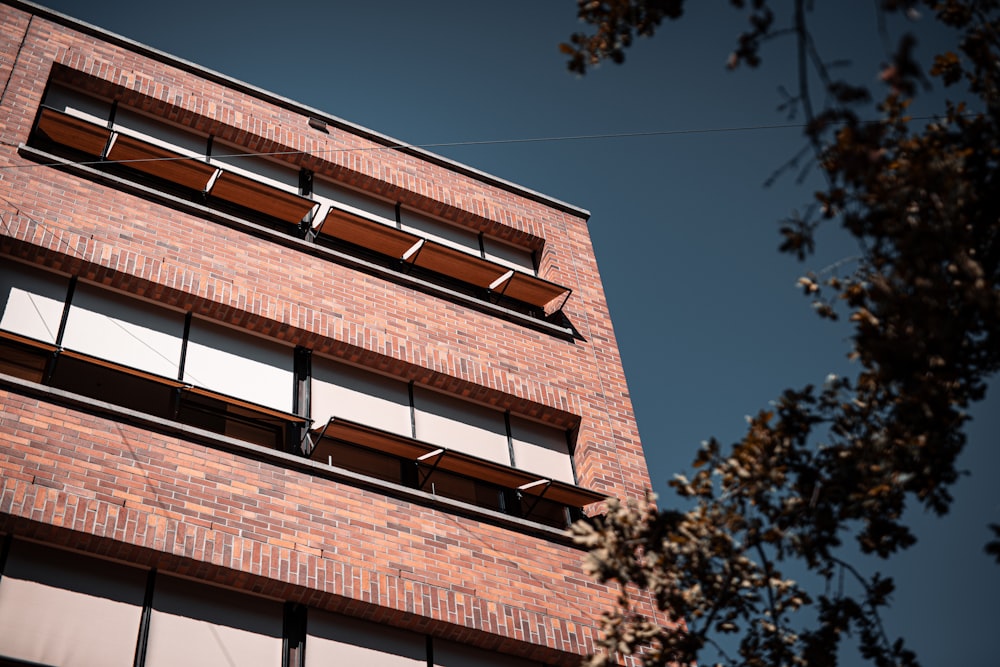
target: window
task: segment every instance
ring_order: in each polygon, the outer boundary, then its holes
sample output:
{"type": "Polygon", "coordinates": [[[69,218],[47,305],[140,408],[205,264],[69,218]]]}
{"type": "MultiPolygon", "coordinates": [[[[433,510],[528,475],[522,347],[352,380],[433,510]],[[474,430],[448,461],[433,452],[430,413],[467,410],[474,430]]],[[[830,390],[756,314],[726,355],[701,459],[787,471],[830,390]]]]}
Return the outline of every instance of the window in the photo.
{"type": "Polygon", "coordinates": [[[278,231],[341,250],[389,270],[391,275],[405,275],[453,293],[546,321],[560,311],[570,295],[569,289],[537,277],[534,252],[340,185],[276,160],[125,107],[91,97],[55,83],[49,85],[31,142],[70,159],[106,160],[100,167],[200,206],[207,205],[278,231]]]}
{"type": "Polygon", "coordinates": [[[12,545],[0,583],[0,655],[41,665],[58,665],[62,667],[132,667],[144,599],[145,571],[77,554],[68,553],[16,540],[12,545]]]}
{"type": "Polygon", "coordinates": [[[194,317],[191,323],[183,379],[192,385],[280,411],[292,412],[294,382],[292,349],[289,347],[194,317]]]}
{"type": "Polygon", "coordinates": [[[323,427],[333,416],[361,423],[396,434],[410,436],[412,431],[410,405],[408,387],[406,383],[321,357],[313,357],[312,369],[311,399],[313,424],[317,427],[323,427]]]}
{"type": "Polygon", "coordinates": [[[575,480],[566,432],[516,416],[511,416],[510,425],[513,457],[517,467],[554,479],[569,483],[575,480]]]}
{"type": "Polygon", "coordinates": [[[456,500],[561,528],[580,515],[580,508],[604,497],[576,486],[566,431],[455,397],[317,356],[312,363],[311,393],[313,422],[308,453],[314,460],[456,500]]]}
{"type": "Polygon", "coordinates": [[[268,448],[307,455],[314,460],[385,481],[557,527],[564,527],[586,505],[604,497],[576,486],[567,432],[492,408],[323,357],[271,340],[78,280],[48,273],[30,265],[8,262],[0,266],[0,372],[268,448]]]}
{"type": "Polygon", "coordinates": [[[316,667],[334,665],[354,665],[370,667],[427,667],[427,639],[422,635],[318,610],[310,609],[308,615],[308,630],[306,638],[305,667],[316,667]]]}
{"type": "Polygon", "coordinates": [[[184,314],[169,310],[84,283],[78,283],[74,291],[68,313],[65,330],[61,343],[63,348],[132,368],[171,378],[177,378],[184,336],[184,314]]]}
{"type": "Polygon", "coordinates": [[[0,665],[23,664],[58,667],[153,667],[238,665],[242,667],[357,665],[376,667],[540,667],[540,663],[440,639],[379,623],[280,601],[39,544],[13,539],[0,584],[0,665]]]}
{"type": "Polygon", "coordinates": [[[394,203],[379,198],[373,197],[322,178],[315,178],[312,185],[312,191],[314,198],[322,204],[324,209],[334,206],[355,213],[360,212],[371,216],[387,226],[394,227],[396,216],[394,203]]]}
{"type": "Polygon", "coordinates": [[[540,667],[540,663],[517,658],[471,646],[443,640],[435,640],[433,644],[433,660],[434,667],[540,667]]]}
{"type": "Polygon", "coordinates": [[[238,665],[242,667],[275,667],[282,664],[283,636],[283,612],[281,603],[160,574],[157,578],[150,617],[145,667],[174,667],[178,665],[189,667],[217,667],[221,665],[238,665]]]}
{"type": "Polygon", "coordinates": [[[421,388],[414,388],[414,408],[415,434],[417,438],[426,442],[469,454],[507,465],[511,464],[503,412],[421,388]]]}
{"type": "Polygon", "coordinates": [[[0,271],[0,304],[3,308],[0,326],[3,330],[54,345],[56,341],[68,288],[68,280],[50,273],[29,269],[25,266],[23,270],[7,263],[8,270],[0,271]]]}
{"type": "Polygon", "coordinates": [[[480,247],[478,234],[472,231],[442,222],[421,213],[405,208],[400,208],[400,229],[413,233],[423,238],[435,241],[445,246],[451,247],[476,256],[480,255],[480,247]]]}
{"type": "Polygon", "coordinates": [[[304,418],[291,414],[294,397],[293,348],[82,282],[62,277],[29,266],[9,263],[0,268],[0,343],[4,349],[0,369],[15,376],[157,416],[178,421],[275,449],[288,449],[299,440],[304,418]]]}

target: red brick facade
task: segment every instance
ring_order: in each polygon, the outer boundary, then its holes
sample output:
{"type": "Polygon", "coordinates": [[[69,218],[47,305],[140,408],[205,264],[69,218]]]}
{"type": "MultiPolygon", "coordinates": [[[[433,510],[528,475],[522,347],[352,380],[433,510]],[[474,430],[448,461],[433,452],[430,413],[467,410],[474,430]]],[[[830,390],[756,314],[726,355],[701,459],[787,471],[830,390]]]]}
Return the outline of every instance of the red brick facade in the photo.
{"type": "MultiPolygon", "coordinates": [[[[574,428],[577,484],[610,497],[637,497],[650,485],[584,212],[414,151],[387,148],[384,138],[330,120],[326,133],[310,128],[306,121],[319,113],[103,34],[96,34],[27,7],[0,5],[0,136],[0,262],[22,261],[232,325],[553,425],[574,428]],[[303,251],[299,239],[283,243],[137,193],[110,180],[41,164],[26,145],[50,80],[110,99],[256,151],[288,153],[282,160],[457,225],[538,251],[538,276],[573,290],[561,311],[576,334],[561,335],[303,251]]],[[[581,570],[582,552],[547,531],[487,521],[430,500],[395,497],[282,452],[256,456],[54,391],[10,379],[0,382],[0,531],[262,594],[410,629],[552,664],[568,664],[593,646],[596,617],[614,601],[614,590],[593,584],[581,570]]]]}

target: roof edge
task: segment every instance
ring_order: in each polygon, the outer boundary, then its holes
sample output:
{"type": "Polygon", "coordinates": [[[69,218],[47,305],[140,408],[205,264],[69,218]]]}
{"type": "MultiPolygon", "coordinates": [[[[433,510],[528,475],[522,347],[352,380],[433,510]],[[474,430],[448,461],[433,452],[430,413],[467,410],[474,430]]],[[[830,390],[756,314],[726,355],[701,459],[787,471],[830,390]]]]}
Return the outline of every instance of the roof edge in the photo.
{"type": "Polygon", "coordinates": [[[325,112],[160,50],[137,41],[27,0],[0,0],[0,2],[126,48],[186,71],[239,90],[291,111],[318,118],[337,128],[472,178],[587,220],[590,216],[590,211],[426,150],[406,143],[325,112]]]}

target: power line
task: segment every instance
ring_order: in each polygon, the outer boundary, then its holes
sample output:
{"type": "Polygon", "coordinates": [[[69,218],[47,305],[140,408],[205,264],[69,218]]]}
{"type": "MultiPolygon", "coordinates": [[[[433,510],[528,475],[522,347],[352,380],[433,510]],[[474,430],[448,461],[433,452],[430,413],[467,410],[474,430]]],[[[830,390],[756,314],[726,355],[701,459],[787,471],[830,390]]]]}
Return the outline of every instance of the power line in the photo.
{"type": "MultiPolygon", "coordinates": [[[[336,153],[356,153],[373,151],[403,149],[426,149],[471,146],[502,145],[563,142],[702,134],[725,133],[804,128],[805,124],[785,124],[647,131],[555,136],[507,139],[444,142],[417,144],[399,143],[363,148],[343,148],[314,151],[280,151],[211,156],[217,158],[264,157],[331,154],[336,153]]],[[[122,160],[87,160],[75,162],[30,163],[0,166],[2,170],[52,166],[78,165],[82,166],[104,164],[124,164],[142,162],[173,161],[203,158],[179,156],[177,157],[145,158],[122,160]]]]}
{"type": "MultiPolygon", "coordinates": [[[[645,131],[553,136],[524,138],[463,141],[415,144],[398,143],[362,148],[341,148],[312,151],[283,151],[244,153],[211,156],[217,158],[264,157],[359,153],[385,150],[450,148],[454,147],[566,142],[708,134],[732,133],[805,128],[807,123],[784,123],[780,124],[645,131]]],[[[21,164],[0,166],[0,170],[7,170],[40,167],[73,165],[84,166],[103,164],[123,164],[149,162],[194,160],[205,159],[201,156],[179,156],[175,157],[143,158],[120,160],[108,160],[104,159],[69,162],[64,161],[45,163],[32,162],[21,164]]],[[[935,116],[911,117],[910,121],[933,120],[935,116]]],[[[862,121],[866,123],[873,123],[881,121],[862,121]]]]}

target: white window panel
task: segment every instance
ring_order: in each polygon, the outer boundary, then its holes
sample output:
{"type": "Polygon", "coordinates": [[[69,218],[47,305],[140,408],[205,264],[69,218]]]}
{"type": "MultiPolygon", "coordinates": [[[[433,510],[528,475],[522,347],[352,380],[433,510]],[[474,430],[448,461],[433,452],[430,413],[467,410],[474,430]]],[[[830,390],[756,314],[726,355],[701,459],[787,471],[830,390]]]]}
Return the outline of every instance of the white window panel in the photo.
{"type": "Polygon", "coordinates": [[[317,667],[333,665],[353,665],[367,667],[426,667],[426,639],[421,635],[391,628],[382,625],[341,616],[318,610],[309,609],[308,630],[306,641],[306,667],[317,667]]]}
{"type": "Polygon", "coordinates": [[[542,475],[547,478],[572,484],[575,483],[570,455],[565,431],[513,416],[510,422],[515,465],[521,469],[542,475]]]}
{"type": "Polygon", "coordinates": [[[176,379],[178,374],[184,327],[184,317],[181,313],[154,306],[139,300],[78,282],[69,313],[63,343],[66,348],[141,370],[176,379]]]}
{"type": "Polygon", "coordinates": [[[212,146],[212,153],[211,162],[228,170],[292,193],[299,194],[299,170],[266,158],[252,155],[248,153],[244,149],[215,141],[212,146]]]}
{"type": "Polygon", "coordinates": [[[402,208],[400,215],[402,229],[448,246],[481,257],[478,235],[476,232],[445,223],[413,211],[402,208]]]}
{"type": "Polygon", "coordinates": [[[374,216],[390,226],[395,226],[395,204],[322,179],[316,178],[313,183],[313,197],[324,204],[333,204],[348,210],[354,209],[374,216]]]}
{"type": "Polygon", "coordinates": [[[116,110],[114,122],[115,129],[124,131],[128,134],[164,148],[203,157],[207,154],[208,142],[207,136],[202,136],[174,125],[160,121],[128,108],[120,107],[116,110]]]}
{"type": "Polygon", "coordinates": [[[232,329],[194,318],[192,322],[185,363],[184,381],[197,386],[251,402],[287,412],[292,411],[294,382],[293,365],[293,353],[291,348],[232,329]]]}
{"type": "Polygon", "coordinates": [[[334,416],[406,436],[411,436],[411,420],[407,385],[399,381],[319,357],[313,356],[311,402],[314,428],[319,428],[334,416]]]}
{"type": "Polygon", "coordinates": [[[485,257],[493,262],[534,275],[536,273],[531,251],[485,236],[484,241],[485,257]]]}
{"type": "Polygon", "coordinates": [[[62,111],[79,118],[85,119],[100,125],[106,125],[110,117],[111,105],[109,101],[94,98],[85,94],[63,86],[55,84],[49,86],[43,105],[62,111]]]}
{"type": "Polygon", "coordinates": [[[433,645],[434,663],[435,667],[541,667],[538,662],[501,654],[470,646],[442,640],[434,640],[433,645]]]}
{"type": "Polygon", "coordinates": [[[414,387],[414,416],[417,438],[433,444],[460,451],[507,465],[511,465],[503,413],[489,408],[421,388],[414,387]]]}
{"type": "Polygon", "coordinates": [[[157,579],[150,621],[145,663],[147,667],[219,667],[225,665],[238,665],[242,667],[274,667],[282,664],[282,606],[274,601],[161,575],[157,579]]]}
{"type": "Polygon", "coordinates": [[[132,667],[142,609],[146,573],[141,570],[23,542],[15,542],[10,552],[3,577],[0,581],[0,655],[33,663],[69,667],[132,667]]]}
{"type": "Polygon", "coordinates": [[[68,279],[23,264],[7,261],[0,269],[0,329],[50,343],[55,343],[61,319],[68,288],[68,279]]]}

